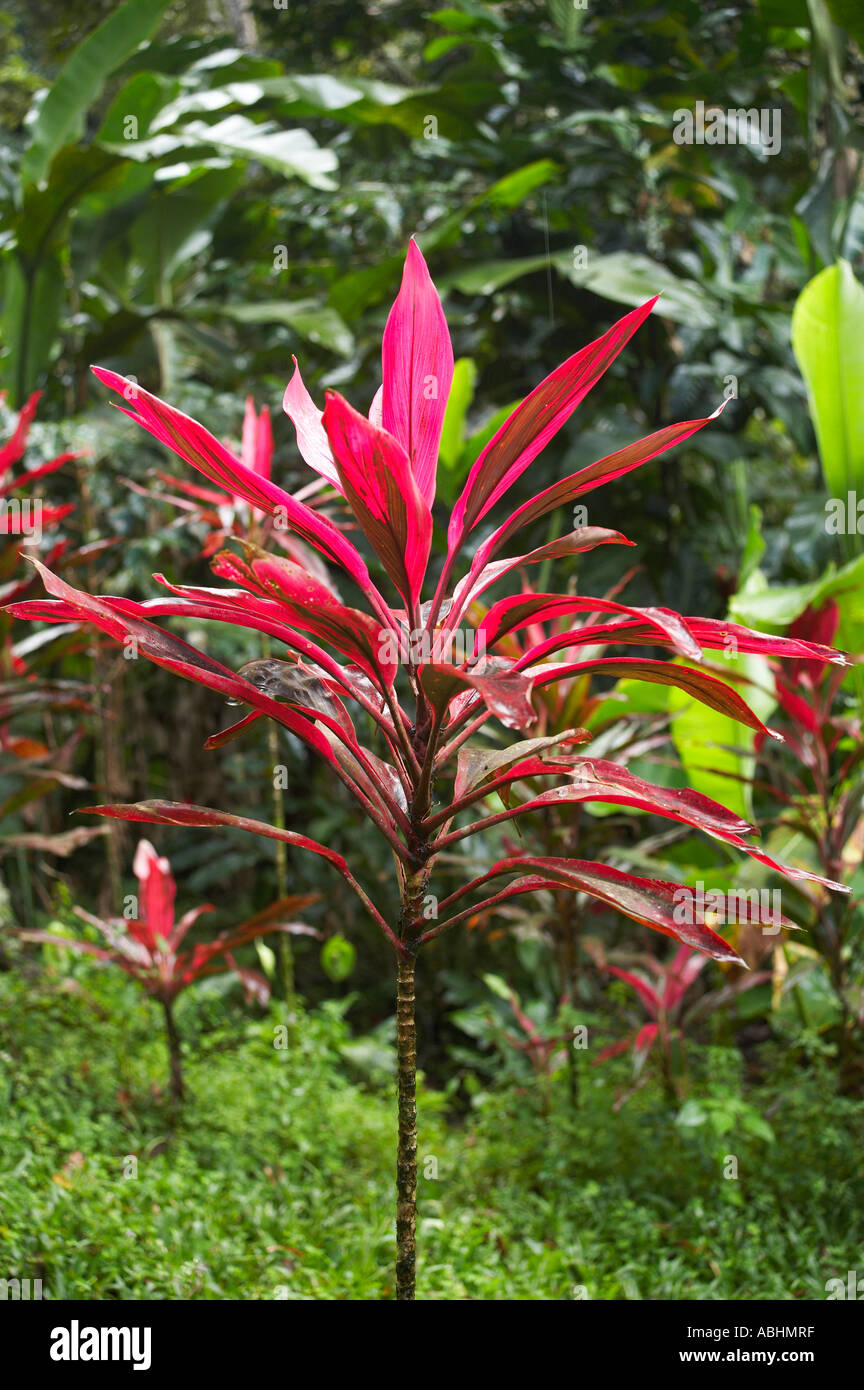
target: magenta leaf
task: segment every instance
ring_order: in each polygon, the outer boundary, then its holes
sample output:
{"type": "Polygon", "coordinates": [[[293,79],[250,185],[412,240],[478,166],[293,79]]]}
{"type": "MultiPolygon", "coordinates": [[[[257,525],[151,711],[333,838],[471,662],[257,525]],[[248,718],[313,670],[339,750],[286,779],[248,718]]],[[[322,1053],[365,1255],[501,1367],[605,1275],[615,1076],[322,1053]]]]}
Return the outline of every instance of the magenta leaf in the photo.
{"type": "Polygon", "coordinates": [[[611,600],[581,596],[530,593],[513,595],[496,602],[484,617],[477,639],[490,648],[507,634],[531,623],[541,623],[577,612],[606,612],[635,617],[663,633],[682,654],[701,660],[701,650],[679,614],[664,608],[650,608],[634,609],[611,600]]]}
{"type": "Polygon", "coordinates": [[[602,484],[624,475],[689,437],[719,415],[721,407],[710,416],[666,427],[607,456],[551,486],[517,509],[478,550],[471,567],[472,575],[480,572],[508,539],[523,527],[602,484]]]}
{"type": "Polygon", "coordinates": [[[421,495],[430,508],[435,496],[437,461],[443,422],[452,381],[454,361],[449,331],[438,296],[419,248],[412,237],[405,262],[401,287],[387,320],[382,343],[382,365],[381,426],[403,447],[421,495]]]}
{"type": "Polygon", "coordinates": [[[368,595],[372,588],[367,568],[360,555],[332,523],[245,465],[198,423],[137,385],[113,372],[94,367],[94,372],[105,385],[121,394],[132,409],[119,408],[156,438],[221,487],[291,527],[311,545],[348,572],[368,595]]]}
{"type": "Polygon", "coordinates": [[[120,612],[106,601],[94,598],[73,588],[34,561],[49,592],[61,599],[83,619],[91,622],[117,640],[130,639],[135,650],[156,664],[238,701],[252,705],[284,725],[331,762],[333,758],[329,743],[311,722],[266,696],[204,653],[149,622],[120,612]]]}
{"type": "MultiPolygon", "coordinates": [[[[766,727],[736,691],[705,671],[658,660],[610,657],[584,662],[556,664],[544,663],[527,667],[534,678],[534,686],[538,688],[587,673],[605,674],[614,679],[629,678],[668,685],[681,689],[700,702],[731,717],[764,735],[780,739],[780,735],[766,727]]],[[[519,663],[523,667],[533,654],[529,652],[519,663]]],[[[571,641],[560,645],[574,645],[571,641]]]]}
{"type": "Polygon", "coordinates": [[[323,419],[344,493],[363,532],[409,609],[413,609],[420,596],[431,546],[432,520],[430,508],[419,488],[407,454],[401,443],[385,429],[375,426],[334,392],[328,392],[323,419]]]}
{"type": "Polygon", "coordinates": [[[502,425],[481,453],[470,471],[465,487],[453,510],[448,531],[449,552],[453,554],[459,549],[464,538],[520,476],[557,432],[615,359],[656,303],[656,296],[623,317],[600,337],[565,361],[525,398],[502,425]]]}
{"type": "Polygon", "coordinates": [[[342,487],[322,419],[323,412],[317,409],[302,380],[296,358],[292,357],[294,372],[285,390],[283,401],[283,408],[295,427],[298,448],[305,462],[341,493],[342,487]]]}

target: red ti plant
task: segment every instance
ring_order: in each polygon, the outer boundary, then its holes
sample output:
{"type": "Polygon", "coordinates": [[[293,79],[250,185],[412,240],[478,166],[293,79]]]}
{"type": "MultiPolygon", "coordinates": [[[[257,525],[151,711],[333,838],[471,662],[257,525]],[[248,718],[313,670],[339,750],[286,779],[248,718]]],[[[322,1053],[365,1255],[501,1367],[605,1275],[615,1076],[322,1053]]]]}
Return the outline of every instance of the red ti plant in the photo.
{"type": "Polygon", "coordinates": [[[609,966],[609,973],[624,981],[634,989],[649,1016],[649,1021],[622,1039],[604,1048],[594,1060],[594,1065],[632,1048],[634,1056],[634,1075],[638,1081],[645,1062],[655,1043],[659,1044],[664,1090],[670,1100],[679,1099],[672,1045],[677,1041],[679,1048],[678,1074],[683,1074],[683,1047],[686,1028],[696,1020],[744,990],[770,980],[770,972],[739,974],[736,981],[688,1005],[687,997],[708,959],[706,955],[682,945],[669,960],[662,962],[652,955],[642,957],[654,980],[645,974],[609,966]]]}
{"type": "Polygon", "coordinates": [[[467,838],[534,809],[600,801],[648,810],[703,831],[790,875],[806,872],[778,865],[752,841],[757,828],[701,794],[653,785],[605,759],[577,756],[571,747],[587,737],[579,730],[520,740],[505,750],[491,750],[477,737],[493,718],[522,736],[536,721],[531,691],[583,673],[673,684],[763,733],[769,732],[736,691],[700,667],[703,649],[721,649],[732,634],[742,652],[780,652],[841,664],[845,657],[821,645],[780,639],[728,624],[594,597],[523,592],[496,601],[460,656],[453,650],[470,603],[510,571],[624,540],[617,532],[580,529],[512,559],[500,554],[520,529],[666,451],[709,423],[706,417],[668,426],[550,485],[496,525],[489,515],[595,385],[655,306],[650,299],[567,359],[518,405],[481,452],[449,517],[446,555],[431,599],[424,601],[432,538],[438,450],[454,358],[443,310],[420,251],[413,241],[383,337],[381,387],[367,417],[332,390],[321,413],[295,370],[283,400],[305,461],[341,495],[390,586],[386,597],[359,548],[331,521],[243,463],[201,425],[113,371],[97,369],[99,380],[119,394],[126,414],[205,476],[280,522],[345,573],[363,606],[343,602],[302,565],[251,544],[215,555],[212,569],[229,587],[182,588],[157,575],[168,595],[145,603],[84,593],[42,570],[52,600],[16,605],[18,614],[55,621],[90,622],[154,662],[251,708],[238,724],[207,741],[214,748],[263,717],[280,723],[323,759],[394,853],[399,906],[392,916],[373,902],[341,854],[302,835],[222,810],[162,802],[90,808],[100,814],[150,823],[237,826],[323,855],[355,891],[393,949],[396,965],[398,1096],[396,1298],[414,1298],[416,1182],[415,961],[439,936],[479,910],[542,887],[584,892],[637,921],[724,961],[738,959],[732,947],[699,917],[685,926],[674,921],[675,884],[639,877],[584,858],[508,854],[439,902],[430,889],[437,858],[467,838]],[[285,648],[285,658],[233,672],[152,621],[174,614],[264,632],[285,648]],[[583,614],[596,619],[531,645],[518,660],[484,655],[503,637],[528,625],[583,614]],[[537,776],[552,780],[551,788],[495,815],[470,813],[490,793],[537,776]],[[665,648],[685,664],[639,654],[595,657],[590,650],[608,643],[665,648]],[[378,729],[382,757],[361,740],[366,720],[378,729]],[[472,553],[467,573],[454,585],[455,572],[466,549],[472,553]]]}
{"type": "MultiPolygon", "coordinates": [[[[864,860],[864,810],[862,806],[864,749],[860,711],[845,703],[842,688],[845,671],[802,658],[776,664],[774,682],[781,713],[778,720],[795,766],[789,757],[773,756],[763,740],[757,740],[757,750],[770,773],[769,791],[781,806],[778,824],[801,835],[813,845],[816,861],[828,877],[849,880],[864,860]]],[[[825,964],[839,1007],[838,1042],[841,1075],[846,1085],[860,1084],[862,1066],[859,1031],[864,1027],[864,948],[854,928],[860,901],[849,898],[834,900],[819,884],[795,884],[807,906],[800,919],[806,925],[825,964]]],[[[832,642],[841,616],[837,604],[830,599],[816,609],[807,608],[787,630],[790,640],[832,642]]]]}
{"type": "Polygon", "coordinates": [[[269,985],[262,973],[237,964],[233,952],[256,938],[272,933],[316,934],[315,929],[298,922],[280,920],[318,900],[318,894],[297,895],[279,901],[245,923],[225,931],[209,941],[180,950],[186,934],[203,913],[215,910],[212,904],[199,905],[175,920],[176,885],[168,859],[159,856],[153,846],[142,838],[137,847],[132,867],[140,885],[136,907],[140,917],[100,919],[79,907],[74,908],[77,916],[97,929],[108,945],[103,947],[83,939],[60,937],[39,929],[18,933],[24,939],[82,952],[114,964],[131,976],[162,1007],[170,1062],[171,1092],[174,1101],[184,1100],[181,1043],[174,1016],[174,1004],[180,992],[204,977],[233,970],[242,982],[246,998],[265,1004],[269,998],[269,985]]]}

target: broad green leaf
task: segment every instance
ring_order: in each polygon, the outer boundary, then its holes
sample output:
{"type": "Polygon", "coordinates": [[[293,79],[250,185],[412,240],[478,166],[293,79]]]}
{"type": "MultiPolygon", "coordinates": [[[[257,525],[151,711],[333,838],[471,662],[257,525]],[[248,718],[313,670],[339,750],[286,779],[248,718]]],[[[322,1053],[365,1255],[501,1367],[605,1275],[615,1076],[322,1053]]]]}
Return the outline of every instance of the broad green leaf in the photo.
{"type": "Polygon", "coordinates": [[[298,177],[315,188],[330,190],[336,186],[331,176],[339,165],[335,153],[319,146],[305,129],[281,130],[271,123],[258,124],[236,113],[213,125],[199,121],[190,123],[177,132],[159,133],[148,139],[121,145],[114,143],[105,146],[113,152],[140,161],[160,159],[179,151],[200,148],[210,148],[233,157],[255,160],[287,177],[298,177]]]}
{"type": "Polygon", "coordinates": [[[454,288],[466,294],[491,294],[522,276],[544,270],[550,264],[573,284],[617,303],[636,307],[657,292],[663,292],[656,313],[675,321],[707,326],[715,324],[719,316],[719,308],[696,282],[680,279],[664,266],[641,254],[618,252],[603,256],[588,256],[585,266],[578,264],[572,252],[557,252],[548,258],[544,255],[489,262],[467,267],[443,280],[444,288],[454,288]]]}
{"type": "Polygon", "coordinates": [[[655,312],[662,317],[692,325],[711,326],[718,322],[720,309],[698,283],[677,277],[663,265],[642,254],[623,252],[616,252],[608,255],[595,257],[589,254],[585,266],[575,265],[572,253],[558,254],[553,258],[560,271],[576,285],[617,303],[636,307],[657,292],[662,294],[655,312]]]}
{"type": "Polygon", "coordinates": [[[233,165],[225,169],[211,170],[195,182],[169,193],[156,192],[148,199],[144,208],[130,229],[130,243],[135,256],[144,271],[137,281],[137,293],[140,301],[156,303],[171,302],[167,292],[171,279],[184,264],[202,251],[211,242],[210,228],[242,180],[242,171],[239,166],[233,165]]]}
{"type": "Polygon", "coordinates": [[[512,989],[500,976],[490,973],[484,973],[482,978],[487,987],[498,997],[509,1003],[513,993],[512,989]]]}
{"type": "Polygon", "coordinates": [[[78,46],[44,100],[33,127],[32,139],[21,164],[21,186],[42,181],[47,174],[52,159],[62,146],[78,139],[83,131],[86,112],[99,95],[108,77],[155,31],[171,0],[126,0],[104,22],[78,46]]]}
{"type": "Polygon", "coordinates": [[[784,586],[769,586],[759,571],[754,573],[743,591],[734,596],[730,605],[730,618],[735,622],[761,630],[781,632],[797,619],[807,607],[818,608],[830,598],[836,598],[842,609],[844,605],[844,594],[858,595],[856,608],[860,608],[862,590],[864,586],[864,555],[838,569],[831,563],[821,577],[808,583],[784,586]]]}
{"type": "Polygon", "coordinates": [[[491,294],[518,278],[546,268],[548,262],[545,254],[536,256],[489,262],[467,267],[452,275],[445,277],[442,283],[442,288],[454,288],[466,294],[491,294]]]}
{"type": "Polygon", "coordinates": [[[63,282],[62,267],[54,257],[43,258],[36,269],[25,273],[17,256],[9,253],[5,259],[3,313],[0,322],[0,335],[6,348],[0,369],[0,378],[5,388],[11,391],[16,406],[22,404],[39,383],[41,370],[49,359],[57,334],[57,328],[63,300],[63,282]]]}
{"type": "Polygon", "coordinates": [[[256,104],[265,95],[262,86],[257,83],[230,83],[226,87],[184,93],[163,107],[150,125],[151,134],[169,128],[183,117],[194,114],[208,114],[223,110],[234,105],[249,106],[256,104]]]}
{"type": "Polygon", "coordinates": [[[38,384],[57,336],[65,285],[61,262],[69,217],[87,194],[113,187],[123,179],[126,165],[97,147],[83,149],[70,145],[61,150],[52,163],[48,182],[40,187],[30,184],[24,192],[22,206],[12,227],[17,243],[8,253],[2,323],[2,333],[6,352],[0,372],[4,386],[11,390],[14,405],[20,405],[38,384]]]}
{"type": "Polygon", "coordinates": [[[249,324],[266,323],[284,324],[305,339],[347,357],[354,351],[354,338],[337,311],[314,300],[299,300],[294,302],[272,301],[235,305],[198,302],[192,307],[196,313],[219,315],[230,318],[236,322],[249,324]]]}
{"type": "Polygon", "coordinates": [[[123,86],[111,104],[96,135],[97,142],[118,142],[140,138],[151,129],[157,117],[166,107],[179,88],[178,82],[151,72],[140,72],[131,77],[123,86]]]}
{"type": "Polygon", "coordinates": [[[518,207],[530,193],[554,180],[560,172],[560,166],[550,159],[542,159],[531,163],[513,171],[492,185],[487,194],[489,202],[494,206],[512,210],[518,207]]]}
{"type": "Polygon", "coordinates": [[[856,490],[864,497],[864,288],[856,279],[848,262],[842,261],[823,270],[804,288],[796,303],[792,320],[792,344],[806,384],[827,488],[833,496],[846,500],[847,491],[856,490]]]}

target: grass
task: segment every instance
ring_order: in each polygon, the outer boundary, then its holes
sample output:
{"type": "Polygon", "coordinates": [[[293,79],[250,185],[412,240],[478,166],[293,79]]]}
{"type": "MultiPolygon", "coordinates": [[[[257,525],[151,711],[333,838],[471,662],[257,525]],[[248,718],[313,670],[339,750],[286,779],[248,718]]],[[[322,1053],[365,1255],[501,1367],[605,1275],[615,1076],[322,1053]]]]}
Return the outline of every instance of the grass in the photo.
{"type": "MultiPolygon", "coordinates": [[[[0,1277],[42,1278],[45,1297],[57,1299],[386,1299],[393,1295],[394,1107],[387,1073],[388,1053],[380,1038],[353,1041],[340,1004],[330,1003],[304,1017],[294,1053],[273,1048],[278,1012],[254,1017],[218,985],[186,997],[178,1014],[187,1042],[190,1101],[173,1116],[165,1091],[167,1062],[157,1011],[128,984],[81,960],[69,976],[0,974],[0,1277]]],[[[582,1105],[573,1111],[564,1079],[542,1092],[531,1079],[482,1082],[463,1065],[459,1097],[423,1091],[420,1121],[419,1297],[430,1299],[824,1299],[826,1280],[864,1266],[862,1149],[864,1104],[834,1095],[829,1074],[816,1067],[795,1070],[779,1049],[768,1059],[767,1080],[745,1092],[733,1048],[694,1049],[688,1124],[679,1124],[657,1088],[646,1087],[615,1114],[611,1106],[629,1077],[627,1058],[583,1072],[582,1105]],[[724,1177],[731,1156],[737,1161],[738,1179],[724,1177]]]]}

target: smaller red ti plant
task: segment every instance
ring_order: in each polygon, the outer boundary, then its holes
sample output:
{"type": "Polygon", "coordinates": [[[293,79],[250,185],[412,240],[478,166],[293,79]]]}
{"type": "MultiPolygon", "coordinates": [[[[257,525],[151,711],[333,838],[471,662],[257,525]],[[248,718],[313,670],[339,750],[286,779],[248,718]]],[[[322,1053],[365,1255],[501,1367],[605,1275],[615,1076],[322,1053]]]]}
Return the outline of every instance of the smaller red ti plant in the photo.
{"type": "MultiPolygon", "coordinates": [[[[645,974],[609,966],[609,973],[624,981],[634,989],[651,1020],[635,1029],[623,1039],[604,1048],[594,1060],[594,1066],[610,1057],[632,1049],[634,1056],[634,1074],[638,1087],[645,1084],[641,1074],[648,1055],[655,1043],[659,1044],[664,1091],[670,1100],[679,1100],[684,1071],[684,1034],[689,1025],[738,993],[770,979],[770,971],[741,975],[729,985],[700,999],[687,1001],[687,996],[708,960],[705,955],[681,945],[670,960],[661,962],[648,953],[642,957],[654,980],[645,974]],[[676,1067],[675,1046],[678,1042],[676,1067]]],[[[617,1103],[616,1109],[632,1094],[632,1090],[617,1103]]]]}
{"type": "MultiPolygon", "coordinates": [[[[75,732],[58,748],[51,735],[46,713],[60,709],[87,709],[86,688],[77,682],[51,679],[43,673],[50,660],[45,637],[15,642],[15,620],[3,611],[0,615],[0,776],[24,780],[0,805],[0,820],[20,810],[28,808],[59,785],[84,787],[89,784],[72,774],[71,765],[80,734],[75,732]],[[16,726],[19,716],[43,715],[42,732],[32,726],[25,736],[16,726]]],[[[70,558],[68,538],[56,535],[59,523],[75,509],[73,504],[48,506],[32,494],[34,484],[82,455],[79,451],[68,451],[32,467],[16,469],[25,453],[41,393],[35,392],[18,413],[10,437],[0,445],[0,602],[6,604],[42,587],[36,570],[25,562],[25,554],[41,548],[43,560],[51,566],[70,558]]],[[[32,832],[4,839],[5,844],[64,854],[93,836],[78,829],[54,835],[32,832]]]]}
{"type": "MultiPolygon", "coordinates": [[[[181,509],[183,523],[198,522],[208,529],[201,553],[203,558],[211,558],[230,540],[247,540],[263,547],[276,541],[290,558],[317,576],[328,588],[332,588],[327,570],[314,551],[276,518],[247,502],[244,496],[229,488],[206,487],[157,470],[153,476],[172,491],[145,487],[129,478],[122,479],[128,488],[140,495],[181,509]]],[[[246,398],[239,457],[241,463],[266,483],[272,481],[273,439],[270,411],[266,405],[257,411],[252,395],[246,398]]],[[[317,479],[293,494],[294,500],[314,505],[318,494],[326,489],[325,480],[317,479]]]]}
{"type": "MultiPolygon", "coordinates": [[[[821,871],[847,883],[864,862],[864,744],[860,712],[844,702],[843,671],[824,672],[817,663],[801,658],[776,664],[775,689],[783,718],[778,720],[787,747],[800,766],[794,766],[788,756],[770,756],[763,739],[757,738],[756,749],[770,773],[769,782],[757,783],[783,805],[777,823],[811,842],[821,871]]],[[[847,897],[835,903],[827,893],[795,884],[794,889],[807,903],[798,920],[807,927],[826,967],[839,1007],[839,1053],[845,1081],[860,1080],[860,1059],[854,1058],[856,1030],[864,1027],[864,942],[855,922],[860,919],[860,898],[847,897]]],[[[832,599],[815,609],[807,608],[788,629],[789,638],[833,642],[841,613],[832,599]]]]}
{"type": "MultiPolygon", "coordinates": [[[[284,525],[281,520],[253,505],[228,485],[217,490],[156,470],[154,477],[171,488],[170,492],[145,487],[129,478],[122,480],[135,493],[180,509],[183,525],[192,520],[208,530],[201,551],[202,558],[211,559],[229,540],[261,547],[277,542],[288,558],[313,575],[336,597],[328,570],[315,551],[284,525]]],[[[257,411],[253,396],[246,396],[239,460],[256,477],[269,484],[271,480],[274,448],[270,410],[266,405],[257,411]]],[[[288,937],[277,937],[274,945],[278,986],[291,1014],[295,995],[293,951],[288,937]]],[[[287,846],[277,839],[275,849],[277,894],[280,899],[287,895],[288,869],[287,846]]],[[[273,826],[284,831],[286,824],[284,787],[274,775],[272,787],[273,826]]],[[[318,494],[327,487],[324,479],[316,479],[292,495],[295,501],[314,505],[318,494]]],[[[251,680],[271,654],[270,636],[260,633],[261,662],[248,662],[242,673],[251,680]]],[[[268,721],[268,752],[274,769],[279,760],[277,725],[268,721]]]]}
{"type": "Polygon", "coordinates": [[[190,949],[179,950],[188,931],[203,913],[215,910],[212,904],[199,905],[175,920],[176,885],[168,859],[160,856],[146,839],[138,843],[133,866],[140,888],[135,907],[141,917],[103,920],[76,906],[76,915],[97,929],[108,944],[106,948],[82,939],[59,937],[43,930],[20,932],[22,938],[83,952],[120,967],[162,1006],[171,1068],[171,1095],[176,1102],[184,1098],[180,1039],[173,1013],[175,1001],[184,989],[207,976],[233,970],[242,982],[246,998],[267,1003],[270,985],[260,972],[239,965],[232,953],[256,938],[274,932],[317,935],[315,929],[298,922],[280,920],[318,900],[318,894],[295,895],[278,901],[245,923],[225,931],[208,942],[195,943],[190,949]]]}
{"type": "Polygon", "coordinates": [[[548,1109],[549,1099],[549,1085],[552,1076],[568,1058],[573,1049],[574,1039],[572,1032],[562,1028],[563,1016],[570,1002],[569,996],[561,997],[556,1013],[545,1028],[524,1010],[516,992],[510,988],[507,992],[507,1000],[513,1016],[521,1031],[521,1036],[505,1030],[504,1039],[511,1047],[527,1056],[541,1085],[541,1104],[545,1113],[548,1109]]]}

